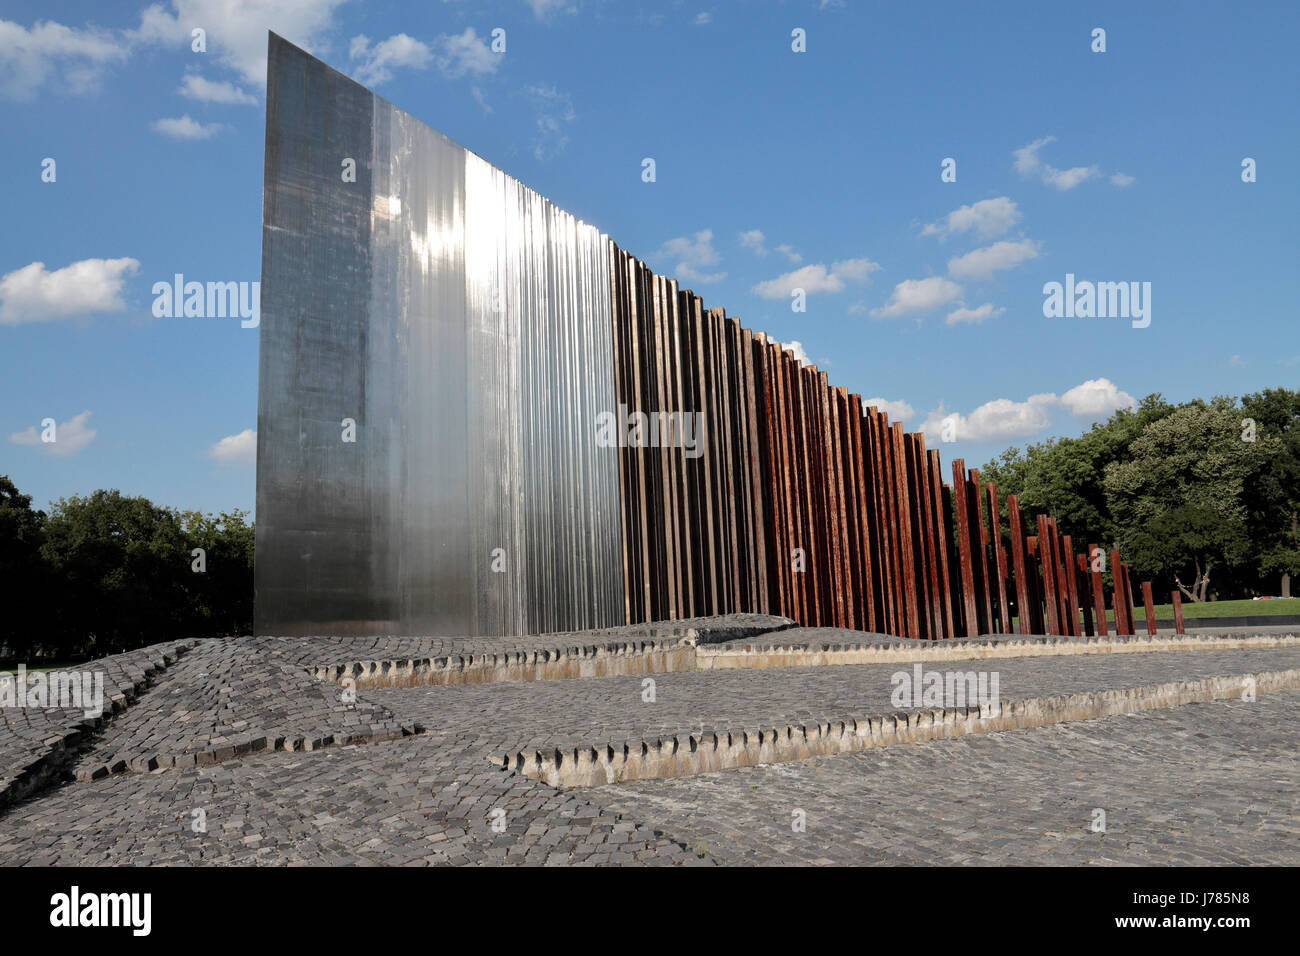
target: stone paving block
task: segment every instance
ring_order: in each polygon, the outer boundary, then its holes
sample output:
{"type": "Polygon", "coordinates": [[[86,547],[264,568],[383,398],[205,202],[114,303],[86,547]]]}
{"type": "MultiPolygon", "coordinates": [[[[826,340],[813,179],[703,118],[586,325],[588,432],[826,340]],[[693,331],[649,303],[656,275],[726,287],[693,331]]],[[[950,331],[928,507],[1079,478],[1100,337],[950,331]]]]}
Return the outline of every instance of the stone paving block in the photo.
{"type": "MultiPolygon", "coordinates": [[[[690,734],[736,730],[762,740],[785,721],[833,732],[853,712],[889,713],[894,674],[912,665],[885,664],[653,674],[654,702],[644,699],[643,676],[364,690],[346,704],[339,686],[312,678],[312,668],[343,662],[586,650],[644,639],[726,648],[739,641],[853,646],[852,634],[792,631],[784,619],[733,617],[501,641],[433,638],[207,640],[142,649],[130,662],[96,662],[119,676],[111,690],[127,706],[78,744],[80,779],[49,779],[0,814],[0,864],[486,865],[710,865],[714,863],[1133,862],[1280,861],[1297,841],[1294,692],[1266,692],[1254,703],[1188,705],[1178,709],[655,781],[562,792],[487,761],[509,750],[637,740],[689,741],[690,734]],[[1109,798],[1110,830],[1102,842],[1076,831],[1074,817],[1109,798]],[[790,832],[789,812],[796,807],[808,812],[808,833],[790,832]],[[493,828],[494,810],[505,810],[504,831],[493,828]],[[1141,778],[1143,759],[1156,779],[1141,778]]],[[[940,662],[938,669],[997,671],[1001,699],[1067,694],[1296,668],[1300,648],[1236,649],[1220,649],[940,662]]],[[[59,747],[66,728],[42,712],[10,712],[0,730],[0,755],[59,747]]],[[[923,729],[934,713],[913,711],[900,726],[923,729]]]]}

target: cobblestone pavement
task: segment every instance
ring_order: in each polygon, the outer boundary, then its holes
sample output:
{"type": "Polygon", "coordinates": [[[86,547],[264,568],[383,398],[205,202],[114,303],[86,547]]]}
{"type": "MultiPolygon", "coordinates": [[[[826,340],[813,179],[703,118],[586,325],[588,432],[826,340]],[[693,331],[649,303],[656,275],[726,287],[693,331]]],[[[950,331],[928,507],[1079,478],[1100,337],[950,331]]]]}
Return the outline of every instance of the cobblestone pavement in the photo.
{"type": "MultiPolygon", "coordinates": [[[[595,744],[682,733],[752,729],[892,713],[893,673],[913,674],[913,663],[675,673],[654,675],[654,703],[644,701],[644,677],[367,690],[366,698],[386,705],[404,721],[419,721],[430,730],[485,728],[482,738],[498,743],[494,753],[595,744]]],[[[998,672],[1001,699],[1077,693],[1228,675],[1300,668],[1300,648],[1230,651],[1185,651],[945,662],[941,670],[998,672]]]]}
{"type": "Polygon", "coordinates": [[[363,700],[344,704],[340,688],[317,681],[300,667],[285,665],[233,640],[203,640],[159,678],[158,686],[116,719],[74,771],[81,780],[129,769],[137,771],[176,767],[181,768],[228,759],[238,754],[269,749],[312,750],[328,745],[367,742],[398,737],[420,730],[414,722],[403,725],[386,707],[363,700]]]}
{"type": "Polygon", "coordinates": [[[493,768],[475,751],[442,737],[415,737],[404,740],[303,753],[269,752],[198,768],[116,776],[68,786],[17,806],[0,820],[0,865],[314,864],[319,865],[707,863],[679,843],[580,799],[531,780],[493,768]],[[493,830],[493,811],[503,811],[502,832],[493,830]],[[194,832],[200,819],[206,832],[194,832]]]}
{"type": "Polygon", "coordinates": [[[1300,726],[1295,717],[1300,691],[1261,695],[1255,702],[1223,701],[1021,731],[998,733],[686,777],[571,792],[670,833],[721,862],[766,864],[927,865],[976,864],[1023,865],[1180,865],[1189,864],[1294,865],[1300,862],[1300,726]],[[1092,832],[1095,807],[1105,811],[1105,832],[1092,832]],[[793,830],[796,809],[807,813],[804,833],[793,830]]]}
{"type": "MultiPolygon", "coordinates": [[[[107,722],[114,712],[126,707],[184,653],[192,647],[194,642],[176,641],[111,656],[66,671],[89,674],[95,685],[102,679],[100,713],[89,703],[84,707],[28,707],[7,705],[0,708],[0,808],[39,783],[43,774],[55,772],[54,762],[75,747],[95,729],[107,722]]],[[[0,678],[5,684],[0,694],[18,701],[17,674],[0,678]]],[[[34,680],[41,680],[48,686],[51,674],[28,674],[26,693],[30,693],[34,680]]]]}
{"type": "MultiPolygon", "coordinates": [[[[314,680],[306,668],[341,653],[416,648],[426,655],[434,639],[385,639],[343,646],[296,639],[196,641],[177,658],[174,644],[84,666],[108,670],[126,711],[70,737],[40,736],[55,712],[4,712],[0,755],[58,757],[28,789],[9,788],[10,807],[0,810],[0,864],[547,864],[767,862],[1132,861],[1227,862],[1268,842],[1295,841],[1295,693],[1263,694],[1254,705],[1224,704],[869,752],[667,781],[566,792],[500,769],[487,758],[507,751],[706,730],[724,730],[893,711],[891,675],[911,664],[813,667],[657,674],[651,704],[641,676],[366,690],[349,702],[339,686],[314,680]],[[1111,831],[1103,841],[1084,831],[1093,806],[1107,807],[1111,831]],[[795,841],[782,828],[795,805],[808,811],[809,829],[795,841]]],[[[943,670],[997,670],[1004,700],[1300,667],[1300,648],[1158,652],[944,662],[943,670]]],[[[694,622],[700,641],[771,627],[773,619],[694,622]]],[[[518,639],[519,648],[591,645],[603,632],[518,639]]],[[[685,635],[666,625],[652,639],[685,635]]],[[[832,643],[831,634],[810,633],[808,640],[832,643]]]]}

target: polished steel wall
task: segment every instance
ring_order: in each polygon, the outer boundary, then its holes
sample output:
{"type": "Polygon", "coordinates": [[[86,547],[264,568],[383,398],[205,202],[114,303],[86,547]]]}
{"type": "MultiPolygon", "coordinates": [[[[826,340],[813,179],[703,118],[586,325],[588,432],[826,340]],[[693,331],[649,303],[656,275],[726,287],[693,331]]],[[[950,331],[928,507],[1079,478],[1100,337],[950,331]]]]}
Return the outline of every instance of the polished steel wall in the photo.
{"type": "Polygon", "coordinates": [[[292,45],[272,35],[269,48],[259,381],[255,630],[259,634],[519,634],[619,624],[625,619],[617,450],[597,447],[593,434],[597,413],[615,406],[609,240],[520,183],[292,45]],[[343,419],[355,420],[355,442],[344,441],[343,419]],[[344,182],[344,161],[355,160],[356,182],[344,182]]]}

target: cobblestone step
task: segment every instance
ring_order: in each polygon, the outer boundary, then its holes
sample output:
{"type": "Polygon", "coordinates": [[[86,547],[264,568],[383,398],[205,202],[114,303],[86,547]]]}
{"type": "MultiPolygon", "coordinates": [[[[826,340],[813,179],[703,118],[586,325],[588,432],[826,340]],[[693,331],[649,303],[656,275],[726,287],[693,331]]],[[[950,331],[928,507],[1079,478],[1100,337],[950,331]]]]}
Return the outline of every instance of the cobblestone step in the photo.
{"type": "Polygon", "coordinates": [[[812,724],[700,734],[685,734],[626,742],[620,749],[604,744],[568,749],[548,749],[506,754],[499,759],[501,768],[541,781],[562,790],[647,780],[664,779],[954,737],[1026,729],[1252,695],[1262,692],[1300,688],[1300,668],[1087,693],[996,702],[975,707],[930,709],[812,724]]]}

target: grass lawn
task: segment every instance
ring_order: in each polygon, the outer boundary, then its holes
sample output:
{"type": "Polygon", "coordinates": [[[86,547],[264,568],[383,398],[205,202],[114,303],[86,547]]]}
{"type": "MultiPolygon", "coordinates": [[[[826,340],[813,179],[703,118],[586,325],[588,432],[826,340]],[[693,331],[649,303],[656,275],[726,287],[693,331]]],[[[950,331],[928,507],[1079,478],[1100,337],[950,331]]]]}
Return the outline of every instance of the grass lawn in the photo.
{"type": "MultiPolygon", "coordinates": [[[[1198,604],[1187,601],[1183,602],[1184,619],[1200,619],[1245,616],[1280,615],[1300,615],[1300,598],[1260,601],[1242,600],[1207,602],[1198,604]]],[[[1157,621],[1172,621],[1174,616],[1172,604],[1154,604],[1154,610],[1157,621]]],[[[1134,607],[1134,622],[1140,628],[1145,628],[1145,612],[1139,591],[1137,595],[1138,600],[1134,607]]],[[[1107,621],[1114,623],[1114,611],[1107,609],[1107,621]]],[[[1019,624],[1013,616],[1013,627],[1019,624]]]]}
{"type": "MultiPolygon", "coordinates": [[[[75,669],[81,665],[77,663],[48,664],[43,663],[39,665],[26,664],[26,673],[45,672],[61,670],[75,669]]],[[[11,662],[0,663],[0,672],[16,673],[17,669],[22,662],[16,661],[9,661],[11,662]]]]}
{"type": "MultiPolygon", "coordinates": [[[[1184,618],[1215,618],[1244,616],[1300,614],[1300,598],[1261,600],[1262,601],[1246,600],[1219,601],[1196,603],[1184,600],[1182,606],[1184,618]]],[[[1174,615],[1172,604],[1155,604],[1154,609],[1157,620],[1172,620],[1174,615]]],[[[1145,622],[1145,613],[1139,589],[1135,595],[1135,620],[1141,624],[1145,622]]],[[[1114,621],[1114,611],[1108,609],[1108,619],[1114,621]]]]}

